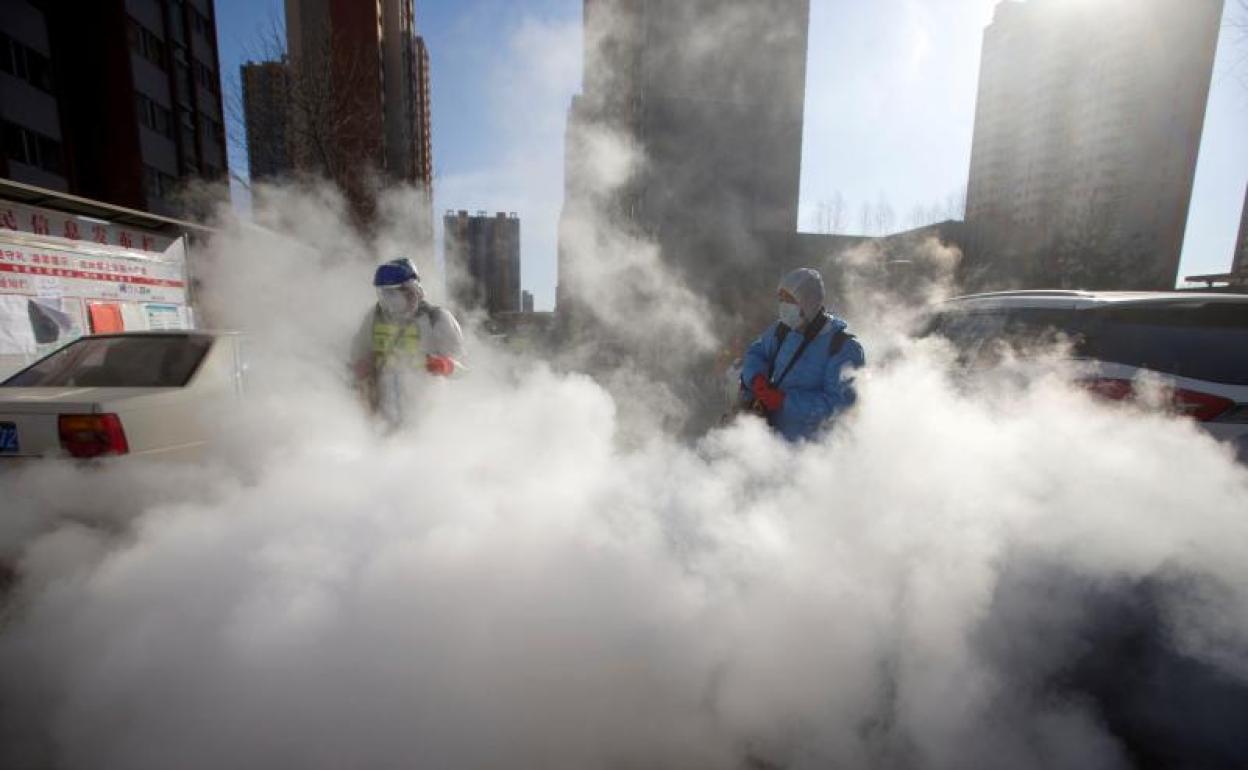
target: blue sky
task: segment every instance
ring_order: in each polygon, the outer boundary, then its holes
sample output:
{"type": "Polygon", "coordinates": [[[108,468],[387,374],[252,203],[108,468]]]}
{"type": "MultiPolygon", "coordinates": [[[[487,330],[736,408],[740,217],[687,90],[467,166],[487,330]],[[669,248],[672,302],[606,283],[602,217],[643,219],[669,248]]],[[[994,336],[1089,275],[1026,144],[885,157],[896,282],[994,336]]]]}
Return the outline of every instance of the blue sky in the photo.
{"type": "MultiPolygon", "coordinates": [[[[802,185],[802,229],[815,229],[818,205],[838,192],[848,203],[847,229],[857,229],[861,204],[887,200],[903,227],[915,207],[941,203],[965,185],[969,159],[982,30],[990,22],[995,0],[812,0],[802,185]]],[[[456,208],[516,211],[522,219],[523,287],[534,292],[539,309],[553,306],[557,217],[562,197],[563,124],[569,99],[579,90],[581,0],[416,0],[417,24],[431,52],[436,213],[456,208]]],[[[1229,267],[1248,177],[1248,44],[1224,32],[1219,48],[1180,275],[1223,271],[1229,267]]],[[[220,52],[228,83],[237,80],[237,67],[254,51],[268,19],[281,14],[282,0],[217,0],[220,52]]]]}

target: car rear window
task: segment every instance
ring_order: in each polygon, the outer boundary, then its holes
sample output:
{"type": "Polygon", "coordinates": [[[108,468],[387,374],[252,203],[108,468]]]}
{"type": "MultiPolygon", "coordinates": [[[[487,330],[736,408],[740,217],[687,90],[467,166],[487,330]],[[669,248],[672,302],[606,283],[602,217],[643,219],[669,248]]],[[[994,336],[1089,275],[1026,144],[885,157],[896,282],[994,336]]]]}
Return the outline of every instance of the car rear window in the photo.
{"type": "Polygon", "coordinates": [[[923,334],[939,334],[964,351],[976,350],[989,341],[1004,341],[1016,349],[1022,349],[1055,344],[1067,339],[1074,340],[1080,336],[1082,328],[1077,312],[1064,308],[1015,308],[971,311],[946,311],[936,316],[923,334]]]}
{"type": "Polygon", "coordinates": [[[1135,366],[1173,375],[1227,384],[1248,385],[1248,303],[1221,302],[1187,303],[1110,307],[1088,311],[1092,320],[1081,354],[1098,360],[1135,366]]]}
{"type": "Polygon", "coordinates": [[[7,387],[181,387],[187,383],[199,366],[211,344],[210,337],[185,335],[141,335],[82,338],[53,353],[14,375],[0,385],[7,387]]]}

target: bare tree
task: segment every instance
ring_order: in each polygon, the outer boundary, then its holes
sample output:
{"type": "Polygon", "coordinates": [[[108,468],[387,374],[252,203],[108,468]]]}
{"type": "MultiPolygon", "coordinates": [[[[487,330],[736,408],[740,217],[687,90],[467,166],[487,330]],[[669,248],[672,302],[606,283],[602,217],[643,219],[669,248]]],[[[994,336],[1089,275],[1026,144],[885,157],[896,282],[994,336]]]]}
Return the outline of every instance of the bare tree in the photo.
{"type": "Polygon", "coordinates": [[[915,204],[912,208],[907,221],[907,227],[914,229],[922,227],[928,224],[932,221],[929,217],[929,209],[920,204],[915,204]]]}
{"type": "Polygon", "coordinates": [[[967,185],[963,184],[958,190],[949,194],[946,198],[943,218],[947,220],[964,220],[967,201],[968,189],[967,185]]]}
{"type": "Polygon", "coordinates": [[[836,190],[828,204],[828,233],[843,233],[847,224],[848,212],[848,204],[845,198],[839,190],[836,190]]]}
{"type": "Polygon", "coordinates": [[[827,228],[827,203],[820,201],[816,206],[811,227],[813,232],[825,234],[829,232],[827,228]]]}
{"type": "Polygon", "coordinates": [[[817,203],[812,225],[814,232],[826,234],[843,233],[846,223],[847,203],[841,192],[837,189],[830,199],[817,203]]]}
{"type": "Polygon", "coordinates": [[[876,234],[881,235],[886,235],[892,230],[896,219],[894,210],[881,191],[880,197],[873,211],[872,218],[876,234]]]}
{"type": "MultiPolygon", "coordinates": [[[[246,90],[239,73],[232,73],[226,108],[232,144],[236,157],[246,151],[247,139],[270,131],[269,138],[284,142],[292,173],[330,181],[346,194],[358,216],[371,213],[370,174],[384,162],[370,150],[370,121],[381,121],[368,97],[370,80],[366,55],[335,39],[328,27],[304,43],[302,51],[287,52],[285,24],[274,15],[252,45],[247,58],[281,71],[285,92],[246,102],[246,90]]],[[[250,181],[234,171],[233,176],[237,183],[248,185],[250,181]]]]}
{"type": "Polygon", "coordinates": [[[874,215],[873,208],[869,202],[865,202],[861,205],[860,214],[860,231],[862,235],[870,235],[874,233],[875,220],[874,215]]]}

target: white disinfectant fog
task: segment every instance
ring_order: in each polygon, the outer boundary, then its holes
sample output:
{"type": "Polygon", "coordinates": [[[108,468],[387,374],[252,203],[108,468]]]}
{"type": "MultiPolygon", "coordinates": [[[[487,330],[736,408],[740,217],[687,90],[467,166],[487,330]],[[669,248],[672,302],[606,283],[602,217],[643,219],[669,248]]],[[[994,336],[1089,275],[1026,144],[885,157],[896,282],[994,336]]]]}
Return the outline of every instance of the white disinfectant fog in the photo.
{"type": "MultiPolygon", "coordinates": [[[[212,253],[206,305],[221,323],[251,332],[253,385],[245,404],[220,422],[233,437],[218,457],[195,469],[34,467],[4,477],[3,555],[19,567],[0,633],[0,753],[5,767],[109,768],[558,767],[737,767],[752,761],[787,767],[1129,767],[1135,762],[1111,707],[1138,702],[1179,742],[1229,716],[1189,689],[1204,682],[1223,706],[1248,674],[1248,472],[1189,422],[1097,404],[1053,379],[978,388],[950,380],[947,349],[911,342],[860,377],[861,403],[824,441],[794,448],[749,419],[690,443],[654,431],[622,443],[621,409],[596,381],[475,344],[468,377],[428,383],[410,424],[387,436],[364,416],[344,374],[347,343],[371,300],[359,244],[342,243],[343,259],[307,270],[306,254],[228,222],[212,253]],[[1152,653],[1117,638],[1144,630],[1159,640],[1152,653]],[[1144,656],[1116,670],[1099,654],[1144,656]],[[1183,680],[1163,680],[1173,658],[1183,680]]],[[[280,206],[312,205],[293,193],[280,206]]]]}
{"type": "MultiPolygon", "coordinates": [[[[631,415],[665,408],[663,388],[620,387],[629,377],[579,375],[569,360],[541,361],[471,339],[468,375],[422,383],[405,426],[386,432],[366,416],[348,384],[347,347],[373,301],[371,267],[405,243],[403,217],[382,218],[379,237],[366,244],[349,235],[336,197],[320,191],[269,190],[255,216],[261,230],[223,212],[220,234],[200,252],[203,313],[214,325],[248,332],[248,396],[218,421],[222,441],[204,463],[187,469],[128,464],[30,466],[0,475],[0,558],[17,569],[0,617],[0,767],[74,770],[416,768],[479,770],[527,768],[1113,768],[1232,764],[1248,750],[1237,724],[1248,705],[1248,471],[1187,420],[1098,402],[1065,384],[1056,358],[1048,377],[969,379],[951,374],[951,351],[932,341],[905,341],[884,324],[890,313],[864,305],[852,319],[870,355],[857,406],[820,442],[789,446],[749,417],[691,441],[631,415]],[[296,223],[306,246],[282,236],[296,223]]],[[[611,240],[611,281],[635,279],[634,296],[682,302],[662,312],[631,314],[616,304],[599,321],[632,324],[630,335],[672,342],[659,326],[677,322],[699,351],[709,333],[689,290],[619,261],[660,269],[651,246],[611,240]]],[[[437,264],[420,264],[438,302],[437,264]]],[[[396,190],[383,213],[415,204],[396,190]]]]}

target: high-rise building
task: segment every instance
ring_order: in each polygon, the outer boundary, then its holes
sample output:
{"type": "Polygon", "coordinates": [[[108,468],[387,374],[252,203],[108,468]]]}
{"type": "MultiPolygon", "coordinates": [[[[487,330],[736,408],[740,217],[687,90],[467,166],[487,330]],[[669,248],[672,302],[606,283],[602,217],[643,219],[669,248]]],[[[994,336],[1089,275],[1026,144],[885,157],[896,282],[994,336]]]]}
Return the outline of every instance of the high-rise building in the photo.
{"type": "Polygon", "coordinates": [[[482,211],[472,215],[462,210],[447,212],[444,218],[444,254],[450,292],[456,304],[463,309],[482,309],[491,315],[520,311],[522,307],[520,276],[520,220],[516,214],[500,212],[491,217],[482,211]]]}
{"type": "Polygon", "coordinates": [[[131,208],[165,214],[177,213],[182,207],[175,194],[186,179],[225,180],[227,164],[213,0],[121,0],[64,4],[40,0],[4,0],[0,21],[0,110],[4,147],[0,175],[18,181],[131,208]]]}
{"type": "Polygon", "coordinates": [[[250,180],[254,182],[277,179],[292,172],[291,139],[289,127],[290,111],[289,93],[290,87],[289,69],[285,61],[268,61],[256,63],[249,62],[241,66],[240,73],[245,120],[250,180]]]}
{"type": "Polygon", "coordinates": [[[414,184],[425,192],[420,214],[431,246],[431,191],[432,173],[429,104],[428,52],[423,39],[415,35],[414,0],[379,0],[373,3],[356,0],[286,0],[287,47],[292,78],[290,127],[296,168],[325,174],[342,188],[360,219],[370,218],[375,205],[374,182],[387,180],[414,184]]]}
{"type": "Polygon", "coordinates": [[[564,214],[560,250],[560,295],[570,292],[568,261],[595,256],[567,236],[573,223],[591,217],[604,217],[657,243],[667,264],[687,277],[718,305],[731,304],[730,293],[754,288],[746,278],[768,264],[769,256],[756,236],[763,233],[791,233],[796,230],[801,161],[809,0],[584,0],[585,53],[583,90],[569,110],[564,214]],[[605,161],[626,156],[625,146],[640,153],[629,179],[615,188],[598,177],[605,161]]]}
{"type": "Polygon", "coordinates": [[[432,190],[433,167],[431,112],[430,55],[423,37],[417,36],[416,61],[418,69],[415,115],[418,134],[417,180],[425,185],[427,190],[432,190]]]}
{"type": "Polygon", "coordinates": [[[1169,289],[1175,286],[1224,0],[1101,0],[1092,3],[1061,0],[1002,1],[984,35],[968,194],[969,260],[975,282],[995,286],[1169,289]]]}
{"type": "Polygon", "coordinates": [[[533,313],[535,306],[534,295],[528,291],[522,291],[522,296],[521,311],[527,313],[533,313]]]}

